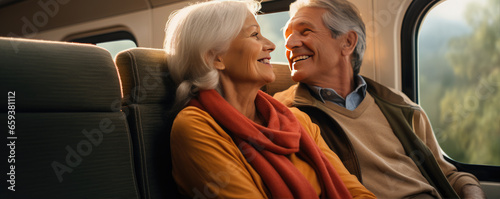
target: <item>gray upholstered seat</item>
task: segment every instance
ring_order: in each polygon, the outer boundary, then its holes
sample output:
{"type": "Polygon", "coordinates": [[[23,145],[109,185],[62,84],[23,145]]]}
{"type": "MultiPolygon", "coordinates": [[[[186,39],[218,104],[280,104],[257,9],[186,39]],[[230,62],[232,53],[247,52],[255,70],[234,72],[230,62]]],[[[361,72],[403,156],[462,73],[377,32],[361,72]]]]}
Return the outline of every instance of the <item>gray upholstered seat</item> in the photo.
{"type": "Polygon", "coordinates": [[[135,151],[135,155],[136,171],[142,198],[175,198],[179,197],[176,186],[173,180],[171,172],[170,141],[170,132],[171,124],[175,115],[169,112],[175,96],[175,85],[168,77],[168,71],[165,60],[165,52],[159,49],[141,48],[134,48],[122,52],[117,55],[116,62],[120,75],[123,87],[123,110],[127,115],[134,145],[135,151]]]}
{"type": "Polygon", "coordinates": [[[1,131],[3,143],[1,169],[3,185],[0,192],[1,198],[140,198],[133,167],[132,146],[125,115],[120,109],[121,96],[118,75],[110,54],[104,49],[90,45],[6,38],[0,38],[0,92],[4,97],[0,110],[1,118],[7,124],[7,95],[9,91],[15,92],[15,135],[15,162],[15,192],[9,191],[5,185],[5,173],[9,172],[6,158],[11,151],[6,150],[5,144],[7,135],[7,127],[3,126],[1,131]]]}

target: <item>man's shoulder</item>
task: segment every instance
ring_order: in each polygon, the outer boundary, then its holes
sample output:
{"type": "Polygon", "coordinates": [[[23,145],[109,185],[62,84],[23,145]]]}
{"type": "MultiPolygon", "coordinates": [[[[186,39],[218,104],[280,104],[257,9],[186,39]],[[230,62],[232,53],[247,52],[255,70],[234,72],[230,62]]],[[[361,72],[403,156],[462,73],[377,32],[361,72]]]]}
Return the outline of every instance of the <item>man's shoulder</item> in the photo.
{"type": "Polygon", "coordinates": [[[419,106],[419,105],[412,101],[406,94],[401,91],[397,90],[393,88],[387,87],[393,94],[398,96],[402,98],[404,103],[408,105],[415,106],[419,106]]]}
{"type": "Polygon", "coordinates": [[[389,87],[388,87],[368,78],[364,77],[363,77],[365,80],[368,86],[368,93],[369,93],[373,96],[378,97],[390,103],[398,105],[404,105],[414,107],[420,107],[420,106],[411,100],[407,95],[400,91],[396,89],[389,87]]]}

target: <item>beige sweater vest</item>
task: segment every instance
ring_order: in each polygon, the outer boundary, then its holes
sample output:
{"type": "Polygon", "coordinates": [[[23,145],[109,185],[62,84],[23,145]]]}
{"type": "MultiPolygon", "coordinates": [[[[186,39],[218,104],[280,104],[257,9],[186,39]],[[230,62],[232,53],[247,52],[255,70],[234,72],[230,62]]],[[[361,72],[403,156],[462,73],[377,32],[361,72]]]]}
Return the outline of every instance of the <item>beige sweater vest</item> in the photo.
{"type": "Polygon", "coordinates": [[[424,198],[439,197],[437,192],[420,173],[418,168],[412,159],[406,155],[404,150],[398,139],[393,132],[388,122],[374,101],[373,97],[368,93],[360,105],[353,111],[348,110],[333,103],[320,104],[319,106],[325,106],[324,110],[340,124],[344,129],[353,145],[360,163],[361,171],[363,180],[363,184],[379,198],[424,198]]]}

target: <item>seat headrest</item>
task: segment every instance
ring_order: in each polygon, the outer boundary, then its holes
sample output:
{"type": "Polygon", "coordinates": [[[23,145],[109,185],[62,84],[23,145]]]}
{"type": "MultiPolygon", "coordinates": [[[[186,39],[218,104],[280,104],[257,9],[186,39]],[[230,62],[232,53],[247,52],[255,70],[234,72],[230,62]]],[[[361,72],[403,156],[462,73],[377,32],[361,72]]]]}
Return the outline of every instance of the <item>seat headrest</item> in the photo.
{"type": "MultiPolygon", "coordinates": [[[[100,111],[120,111],[113,107],[113,103],[120,102],[121,97],[119,80],[115,66],[109,52],[102,48],[93,45],[24,39],[0,38],[0,71],[0,92],[5,94],[9,91],[15,91],[16,111],[25,112],[45,112],[100,111]]],[[[3,106],[0,110],[6,111],[8,106],[3,106]]]]}
{"type": "Polygon", "coordinates": [[[116,58],[116,64],[118,68],[122,84],[124,97],[122,101],[123,105],[138,104],[172,104],[175,97],[176,86],[169,76],[169,74],[165,59],[166,55],[162,49],[144,48],[133,48],[120,52],[116,58]]]}

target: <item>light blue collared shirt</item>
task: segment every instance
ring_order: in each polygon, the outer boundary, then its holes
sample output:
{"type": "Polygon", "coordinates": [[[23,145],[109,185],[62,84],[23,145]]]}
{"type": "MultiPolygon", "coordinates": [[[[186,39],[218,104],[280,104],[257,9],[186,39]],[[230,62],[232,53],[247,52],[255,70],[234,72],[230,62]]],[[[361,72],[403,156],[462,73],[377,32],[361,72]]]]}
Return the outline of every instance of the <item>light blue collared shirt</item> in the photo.
{"type": "Polygon", "coordinates": [[[352,92],[347,95],[346,99],[339,95],[334,89],[328,88],[322,88],[318,86],[314,86],[308,85],[314,97],[323,102],[328,101],[332,102],[349,110],[355,110],[363,100],[365,98],[366,94],[367,85],[364,79],[359,74],[354,82],[358,85],[352,92]]]}

